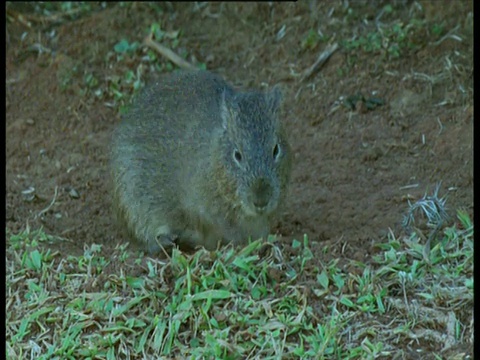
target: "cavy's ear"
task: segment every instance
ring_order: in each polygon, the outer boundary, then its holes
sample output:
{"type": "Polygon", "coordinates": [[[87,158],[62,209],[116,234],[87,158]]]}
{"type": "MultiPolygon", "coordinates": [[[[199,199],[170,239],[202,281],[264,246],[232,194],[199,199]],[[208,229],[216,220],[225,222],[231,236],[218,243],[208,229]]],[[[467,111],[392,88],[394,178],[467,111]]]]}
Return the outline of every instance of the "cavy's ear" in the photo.
{"type": "Polygon", "coordinates": [[[265,94],[266,102],[269,110],[274,114],[276,114],[280,108],[281,103],[283,98],[281,89],[280,85],[276,84],[270,91],[265,94]]]}
{"type": "Polygon", "coordinates": [[[222,93],[220,107],[220,113],[222,120],[222,125],[224,129],[227,129],[228,127],[234,120],[237,115],[237,107],[232,95],[227,93],[227,88],[222,93]]]}

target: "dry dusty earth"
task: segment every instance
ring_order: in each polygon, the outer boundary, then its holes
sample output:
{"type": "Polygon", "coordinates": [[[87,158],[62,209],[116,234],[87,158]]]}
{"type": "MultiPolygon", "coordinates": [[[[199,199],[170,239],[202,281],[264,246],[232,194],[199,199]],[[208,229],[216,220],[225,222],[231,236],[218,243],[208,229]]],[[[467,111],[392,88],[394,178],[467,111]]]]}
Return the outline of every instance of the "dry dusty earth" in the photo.
{"type": "MultiPolygon", "coordinates": [[[[452,215],[460,207],[473,217],[473,1],[414,2],[404,1],[313,2],[300,3],[222,4],[177,3],[141,4],[91,4],[91,10],[57,18],[36,13],[33,4],[11,4],[7,5],[6,48],[6,228],[15,234],[27,226],[66,239],[50,246],[66,255],[82,252],[84,244],[101,243],[105,255],[125,239],[114,227],[110,207],[108,173],[109,138],[113,128],[120,120],[120,108],[131,95],[135,80],[148,83],[155,72],[171,70],[171,64],[159,55],[154,62],[148,60],[149,51],[143,45],[123,55],[116,45],[124,38],[130,44],[142,41],[153,23],[158,23],[165,34],[165,43],[191,62],[203,64],[238,86],[260,88],[278,83],[284,87],[284,115],[295,157],[294,172],[288,205],[275,230],[285,244],[307,233],[318,259],[349,258],[367,262],[374,251],[373,245],[384,240],[389,230],[401,236],[403,218],[411,202],[431,191],[441,182],[440,195],[448,195],[447,204],[452,215]],[[353,42],[384,25],[400,21],[407,36],[407,41],[384,33],[377,50],[351,49],[353,42]],[[304,81],[300,78],[327,45],[335,42],[341,45],[320,70],[304,81]],[[373,108],[360,100],[353,109],[345,99],[360,93],[384,103],[373,108]],[[406,27],[414,17],[425,21],[425,25],[406,27]],[[399,57],[390,41],[401,44],[399,57]],[[392,12],[380,11],[390,3],[392,12]]],[[[379,39],[369,38],[372,45],[379,39]]]]}

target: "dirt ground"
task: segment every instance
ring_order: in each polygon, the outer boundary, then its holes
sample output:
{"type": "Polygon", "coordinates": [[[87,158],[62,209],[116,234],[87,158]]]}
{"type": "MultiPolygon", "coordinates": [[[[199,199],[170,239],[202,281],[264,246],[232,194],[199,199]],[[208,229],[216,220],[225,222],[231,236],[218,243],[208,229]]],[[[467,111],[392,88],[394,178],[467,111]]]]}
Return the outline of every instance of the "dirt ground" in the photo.
{"type": "MultiPolygon", "coordinates": [[[[401,222],[408,209],[408,198],[413,202],[441,182],[440,195],[448,195],[447,204],[452,215],[460,207],[473,216],[473,6],[471,1],[420,2],[392,1],[392,12],[378,19],[379,11],[389,2],[373,1],[343,2],[311,2],[300,3],[222,4],[174,3],[122,5],[110,3],[77,16],[56,19],[36,13],[33,5],[9,4],[6,38],[6,228],[15,234],[27,226],[66,239],[51,245],[65,256],[83,251],[84,244],[100,243],[106,255],[125,238],[116,229],[111,216],[108,159],[110,134],[120,119],[118,107],[108,95],[98,97],[93,90],[109,87],[125,70],[142,71],[142,81],[149,82],[151,74],[146,65],[139,68],[140,59],[147,52],[143,46],[133,56],[115,61],[114,46],[122,39],[141,42],[152,23],[159,23],[164,30],[179,37],[174,51],[187,53],[187,60],[200,62],[238,86],[260,88],[278,83],[284,87],[284,115],[295,157],[292,185],[287,208],[274,230],[286,244],[307,234],[319,259],[352,258],[367,262],[375,244],[385,239],[390,228],[397,236],[402,234],[401,222]],[[342,45],[318,72],[302,83],[301,76],[313,63],[327,44],[361,36],[366,28],[374,30],[376,20],[386,23],[399,19],[405,23],[415,14],[431,24],[442,24],[444,31],[436,37],[426,31],[414,35],[419,47],[404,50],[399,57],[390,58],[381,52],[350,51],[342,45]],[[359,93],[383,100],[383,105],[370,109],[361,100],[354,109],[342,105],[342,100],[359,93]],[[301,43],[312,28],[326,39],[310,47],[301,43]],[[88,82],[91,73],[98,83],[88,82]]],[[[157,61],[165,65],[169,62],[159,56],[157,61]]]]}

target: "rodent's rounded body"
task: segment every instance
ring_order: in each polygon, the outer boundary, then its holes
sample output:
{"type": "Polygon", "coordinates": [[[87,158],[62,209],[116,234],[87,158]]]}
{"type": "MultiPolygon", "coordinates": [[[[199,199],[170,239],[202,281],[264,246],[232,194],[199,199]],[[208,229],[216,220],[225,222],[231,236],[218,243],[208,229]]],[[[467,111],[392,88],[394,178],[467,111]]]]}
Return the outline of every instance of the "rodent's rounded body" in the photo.
{"type": "Polygon", "coordinates": [[[119,221],[125,225],[131,236],[144,243],[152,253],[176,244],[214,249],[219,242],[241,244],[249,240],[266,236],[270,230],[271,222],[284,200],[290,175],[291,153],[283,127],[276,117],[281,97],[276,88],[269,93],[253,92],[237,92],[219,76],[206,71],[173,73],[165,76],[142,93],[114,132],[112,145],[111,164],[114,207],[119,221]]]}

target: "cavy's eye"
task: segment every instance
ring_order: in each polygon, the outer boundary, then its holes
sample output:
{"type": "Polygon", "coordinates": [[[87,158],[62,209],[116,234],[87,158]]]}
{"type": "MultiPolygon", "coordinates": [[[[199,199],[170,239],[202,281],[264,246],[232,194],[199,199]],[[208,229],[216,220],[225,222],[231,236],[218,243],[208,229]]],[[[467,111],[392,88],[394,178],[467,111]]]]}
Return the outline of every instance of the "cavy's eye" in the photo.
{"type": "Polygon", "coordinates": [[[233,155],[234,158],[237,163],[241,163],[242,159],[242,155],[240,151],[237,149],[235,149],[233,155]]]}
{"type": "Polygon", "coordinates": [[[274,160],[278,160],[277,159],[280,153],[280,146],[278,144],[274,144],[276,145],[273,148],[273,156],[274,160]]]}

